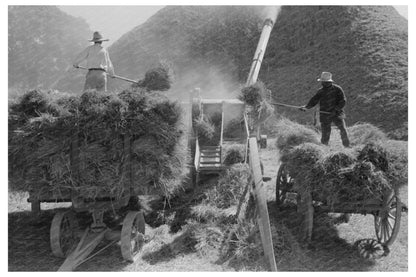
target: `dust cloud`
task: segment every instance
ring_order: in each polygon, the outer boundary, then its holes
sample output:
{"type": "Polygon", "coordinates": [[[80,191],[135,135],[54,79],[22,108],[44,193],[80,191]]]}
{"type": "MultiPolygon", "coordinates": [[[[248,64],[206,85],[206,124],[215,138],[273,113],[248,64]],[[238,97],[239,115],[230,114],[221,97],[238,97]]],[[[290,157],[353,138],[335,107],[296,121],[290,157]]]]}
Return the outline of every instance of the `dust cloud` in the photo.
{"type": "MultiPolygon", "coordinates": [[[[224,66],[223,60],[220,65],[214,62],[210,64],[195,66],[195,64],[189,68],[182,68],[179,70],[175,70],[178,75],[176,79],[176,83],[172,88],[169,93],[171,97],[181,101],[188,101],[190,93],[196,88],[199,88],[201,98],[216,99],[233,99],[237,98],[244,84],[239,81],[235,73],[239,70],[233,63],[224,66]]],[[[253,12],[262,20],[270,19],[275,22],[282,6],[256,6],[253,12]]]]}
{"type": "Polygon", "coordinates": [[[281,8],[281,6],[264,6],[266,7],[262,7],[259,12],[259,16],[263,19],[270,19],[275,23],[278,16],[280,12],[281,8]]]}

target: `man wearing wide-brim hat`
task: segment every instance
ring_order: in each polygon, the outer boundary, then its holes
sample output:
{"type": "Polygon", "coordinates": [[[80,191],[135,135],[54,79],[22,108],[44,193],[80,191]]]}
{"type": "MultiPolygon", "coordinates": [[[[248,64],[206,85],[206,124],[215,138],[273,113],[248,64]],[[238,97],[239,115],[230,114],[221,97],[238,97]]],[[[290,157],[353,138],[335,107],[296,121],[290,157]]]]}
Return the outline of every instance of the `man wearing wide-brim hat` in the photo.
{"type": "Polygon", "coordinates": [[[114,75],[114,69],[108,53],[106,49],[102,45],[102,41],[108,41],[108,39],[104,39],[102,35],[98,32],[94,32],[93,37],[90,41],[95,43],[89,46],[83,51],[78,55],[73,64],[74,68],[78,68],[81,62],[86,61],[86,66],[88,70],[84,87],[84,91],[94,89],[98,91],[107,91],[107,72],[112,78],[114,75]]]}
{"type": "Polygon", "coordinates": [[[304,111],[313,107],[319,103],[320,109],[320,114],[321,130],[322,134],[321,141],[322,144],[328,145],[331,132],[331,124],[334,123],[339,128],[343,145],[348,148],[350,144],[346,129],[344,108],[346,103],[346,97],[341,87],[333,83],[331,72],[322,72],[321,77],[317,81],[321,82],[322,87],[317,92],[310,100],[307,105],[299,107],[303,111],[304,111]]]}

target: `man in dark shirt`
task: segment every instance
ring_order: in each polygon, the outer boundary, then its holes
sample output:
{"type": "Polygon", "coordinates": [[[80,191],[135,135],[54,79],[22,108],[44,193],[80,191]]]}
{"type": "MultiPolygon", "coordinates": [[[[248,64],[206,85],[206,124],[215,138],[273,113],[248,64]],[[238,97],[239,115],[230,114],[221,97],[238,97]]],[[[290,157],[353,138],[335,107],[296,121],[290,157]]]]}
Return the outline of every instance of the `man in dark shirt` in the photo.
{"type": "Polygon", "coordinates": [[[300,107],[300,110],[304,111],[313,107],[319,103],[320,107],[320,117],[322,137],[321,138],[321,143],[327,145],[329,141],[331,132],[331,124],[334,123],[339,128],[343,145],[348,148],[350,143],[349,141],[344,118],[345,116],[344,107],[346,103],[346,97],[341,87],[333,83],[331,72],[322,72],[321,77],[317,81],[321,81],[322,87],[310,100],[307,105],[300,107]]]}

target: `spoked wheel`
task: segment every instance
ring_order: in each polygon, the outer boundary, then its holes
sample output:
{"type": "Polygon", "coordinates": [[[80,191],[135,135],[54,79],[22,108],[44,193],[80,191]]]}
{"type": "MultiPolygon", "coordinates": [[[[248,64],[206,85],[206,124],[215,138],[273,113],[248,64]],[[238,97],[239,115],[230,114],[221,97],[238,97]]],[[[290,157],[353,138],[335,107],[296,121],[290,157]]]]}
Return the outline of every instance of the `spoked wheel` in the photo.
{"type": "Polygon", "coordinates": [[[287,169],[285,164],[283,163],[282,163],[279,168],[276,180],[276,203],[277,207],[280,207],[284,202],[286,198],[286,193],[291,189],[293,184],[293,180],[290,176],[287,169]]]}
{"type": "Polygon", "coordinates": [[[141,249],[144,243],[145,226],[145,222],[143,212],[134,211],[130,211],[125,218],[123,222],[121,234],[121,252],[124,259],[128,261],[134,261],[134,257],[141,249]]]}
{"type": "Polygon", "coordinates": [[[50,230],[50,242],[53,255],[60,257],[66,257],[74,246],[75,246],[78,240],[77,236],[77,232],[78,226],[75,215],[74,211],[62,211],[55,214],[53,219],[50,230]]]}
{"type": "Polygon", "coordinates": [[[384,246],[388,247],[392,245],[398,234],[400,227],[401,214],[402,208],[402,204],[398,196],[393,192],[384,200],[383,207],[375,216],[375,230],[378,241],[384,246]]]}

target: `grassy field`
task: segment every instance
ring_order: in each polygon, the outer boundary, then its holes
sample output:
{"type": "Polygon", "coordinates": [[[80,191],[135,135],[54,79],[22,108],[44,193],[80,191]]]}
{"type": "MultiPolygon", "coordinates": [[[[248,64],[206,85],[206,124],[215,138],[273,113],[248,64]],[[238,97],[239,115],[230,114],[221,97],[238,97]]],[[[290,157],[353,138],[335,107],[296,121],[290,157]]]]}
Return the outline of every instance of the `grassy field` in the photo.
{"type": "MultiPolygon", "coordinates": [[[[338,215],[328,214],[316,215],[313,236],[313,241],[309,247],[301,246],[296,239],[297,227],[299,222],[295,210],[288,209],[278,214],[274,202],[276,173],[279,163],[275,142],[272,138],[268,143],[268,149],[261,149],[261,158],[265,168],[265,175],[273,178],[267,184],[269,207],[272,229],[278,235],[273,238],[278,271],[408,271],[408,221],[407,214],[403,212],[400,232],[388,255],[376,260],[367,260],[360,257],[355,244],[359,239],[375,239],[373,216],[352,215],[350,222],[337,225],[331,223],[338,215]]],[[[146,229],[145,244],[142,251],[137,255],[134,264],[123,261],[118,244],[111,246],[79,267],[77,271],[218,271],[254,270],[253,267],[239,267],[221,262],[218,251],[210,251],[202,253],[189,245],[185,219],[193,203],[182,201],[171,202],[171,211],[166,210],[165,219],[162,223],[155,214],[160,214],[164,207],[153,208],[144,206],[147,224],[146,229]]],[[[27,194],[9,192],[8,259],[9,271],[56,271],[63,262],[63,259],[54,257],[51,252],[49,244],[49,229],[53,216],[57,209],[68,209],[68,204],[42,204],[43,212],[39,218],[35,218],[30,215],[30,205],[26,202],[27,194]]],[[[78,214],[81,226],[88,224],[85,214],[78,214]]],[[[408,204],[407,187],[401,193],[404,202],[408,204]]],[[[264,271],[268,268],[258,268],[254,269],[264,271]]],[[[338,140],[335,133],[332,140],[338,140]]]]}

